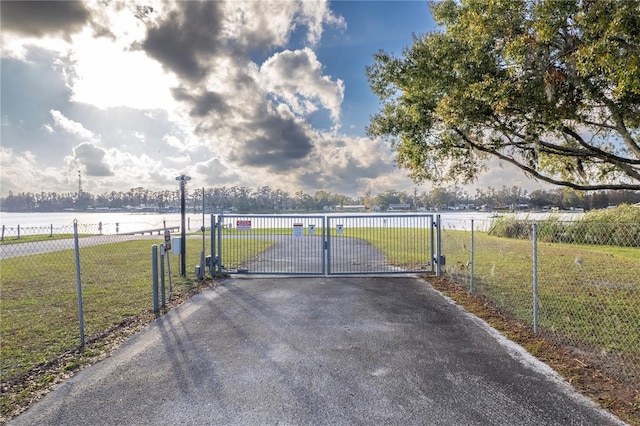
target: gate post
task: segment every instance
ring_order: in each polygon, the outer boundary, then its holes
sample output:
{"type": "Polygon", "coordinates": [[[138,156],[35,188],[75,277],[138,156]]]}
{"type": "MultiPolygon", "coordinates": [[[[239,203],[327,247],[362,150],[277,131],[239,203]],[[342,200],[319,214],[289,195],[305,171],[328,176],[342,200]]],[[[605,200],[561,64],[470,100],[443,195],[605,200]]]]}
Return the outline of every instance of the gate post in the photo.
{"type": "Polygon", "coordinates": [[[442,253],[441,248],[441,217],[439,213],[436,217],[436,261],[435,259],[436,265],[436,276],[441,276],[442,271],[441,268],[442,253]]]}
{"type": "Polygon", "coordinates": [[[214,277],[219,274],[216,268],[216,264],[218,261],[216,255],[216,237],[217,233],[216,228],[216,215],[213,213],[211,213],[211,259],[209,259],[209,270],[214,277]]]}
{"type": "Polygon", "coordinates": [[[224,213],[218,216],[217,227],[217,242],[218,246],[216,262],[217,271],[218,275],[222,273],[222,255],[223,257],[222,248],[222,233],[223,225],[224,213]]]}

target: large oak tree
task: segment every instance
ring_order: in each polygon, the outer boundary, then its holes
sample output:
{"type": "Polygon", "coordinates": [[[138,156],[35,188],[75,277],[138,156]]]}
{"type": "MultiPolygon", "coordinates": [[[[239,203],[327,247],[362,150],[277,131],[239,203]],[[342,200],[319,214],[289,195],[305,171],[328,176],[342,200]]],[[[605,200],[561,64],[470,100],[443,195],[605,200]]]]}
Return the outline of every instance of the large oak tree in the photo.
{"type": "Polygon", "coordinates": [[[431,4],[432,14],[442,30],[414,38],[413,45],[405,49],[401,57],[394,57],[382,51],[375,55],[375,63],[366,70],[372,90],[381,100],[380,112],[372,117],[368,130],[369,136],[389,138],[397,154],[398,163],[409,170],[415,181],[469,183],[480,174],[491,157],[513,164],[535,179],[580,190],[613,189],[640,189],[640,0],[561,0],[557,1],[509,0],[446,0],[431,4]]]}

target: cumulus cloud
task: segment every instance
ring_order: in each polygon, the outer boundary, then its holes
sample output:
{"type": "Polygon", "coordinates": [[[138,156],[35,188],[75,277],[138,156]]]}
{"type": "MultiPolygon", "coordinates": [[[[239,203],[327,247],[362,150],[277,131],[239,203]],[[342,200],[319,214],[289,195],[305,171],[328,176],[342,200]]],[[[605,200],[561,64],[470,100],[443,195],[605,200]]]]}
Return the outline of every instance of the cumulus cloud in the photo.
{"type": "Polygon", "coordinates": [[[2,1],[1,5],[0,22],[3,31],[13,32],[23,36],[40,37],[47,35],[59,36],[68,39],[70,35],[81,30],[90,20],[90,14],[83,2],[75,1],[2,1]]]}
{"type": "Polygon", "coordinates": [[[296,51],[286,50],[275,54],[263,63],[260,69],[261,80],[264,88],[286,102],[296,114],[303,115],[315,111],[316,105],[329,110],[333,121],[338,122],[340,115],[341,105],[344,98],[344,83],[340,80],[332,81],[330,77],[322,74],[322,65],[318,60],[314,52],[308,48],[296,51]]]}
{"type": "Polygon", "coordinates": [[[196,1],[182,1],[176,3],[174,8],[159,22],[149,28],[147,36],[141,46],[148,55],[159,61],[162,65],[182,78],[192,82],[197,82],[203,79],[208,73],[213,63],[212,58],[217,53],[219,44],[218,38],[222,16],[219,2],[209,1],[202,2],[196,1]]]}
{"type": "Polygon", "coordinates": [[[75,147],[73,151],[74,159],[79,165],[84,166],[86,173],[90,176],[111,176],[113,173],[108,164],[105,163],[105,157],[106,153],[104,149],[98,147],[92,143],[89,142],[83,143],[75,147]]]}
{"type": "Polygon", "coordinates": [[[241,148],[234,151],[230,154],[229,159],[243,166],[258,167],[264,167],[275,173],[282,173],[300,165],[298,161],[308,156],[313,148],[313,143],[300,122],[293,119],[283,118],[276,114],[266,114],[260,117],[256,117],[243,129],[249,135],[244,140],[241,148]]]}
{"type": "Polygon", "coordinates": [[[264,1],[228,1],[221,4],[224,9],[225,18],[222,24],[222,34],[229,39],[230,45],[242,51],[257,51],[264,52],[270,49],[286,45],[292,33],[300,27],[306,27],[306,41],[312,45],[317,44],[320,40],[324,26],[329,25],[337,27],[346,27],[344,19],[333,14],[326,1],[319,0],[276,2],[264,1]]]}
{"type": "Polygon", "coordinates": [[[226,163],[216,156],[205,161],[197,163],[194,168],[194,172],[200,175],[207,184],[212,186],[229,185],[237,185],[242,179],[240,175],[226,163]]]}
{"type": "Polygon", "coordinates": [[[218,113],[223,114],[228,112],[229,108],[224,97],[217,93],[205,90],[203,93],[199,93],[193,94],[188,92],[186,88],[183,87],[173,88],[172,91],[173,97],[178,101],[186,102],[192,105],[190,109],[190,115],[194,117],[206,117],[212,113],[218,113]]]}
{"type": "MultiPolygon", "coordinates": [[[[338,133],[346,87],[341,79],[327,74],[314,50],[327,26],[345,28],[345,21],[331,12],[327,1],[167,1],[142,6],[126,1],[103,3],[60,2],[51,22],[38,29],[22,29],[28,47],[35,37],[50,35],[72,41],[56,52],[55,67],[38,60],[39,75],[56,75],[60,87],[47,100],[37,127],[62,154],[63,163],[58,174],[60,182],[73,178],[82,169],[85,191],[93,188],[174,187],[173,177],[184,172],[211,185],[268,185],[293,191],[325,189],[347,194],[408,181],[401,172],[393,168],[392,154],[382,142],[338,133]],[[314,128],[314,120],[323,121],[322,128],[314,128]],[[69,10],[69,16],[59,16],[60,10],[69,10]],[[324,126],[325,114],[331,128],[324,126]]],[[[8,122],[16,122],[25,109],[9,108],[8,122]]],[[[34,160],[27,155],[11,155],[24,165],[34,160]]],[[[21,90],[15,90],[11,106],[18,106],[21,90]]],[[[39,81],[36,75],[22,80],[21,87],[29,87],[29,81],[39,81]]],[[[6,16],[3,2],[3,31],[6,16]]]]}
{"type": "Polygon", "coordinates": [[[42,162],[33,152],[29,151],[17,152],[10,148],[0,146],[0,187],[2,187],[3,193],[14,192],[31,192],[38,193],[42,191],[50,192],[59,191],[63,188],[68,187],[66,175],[59,167],[43,167],[42,162]]]}
{"type": "Polygon", "coordinates": [[[60,111],[54,110],[49,110],[50,114],[54,121],[55,125],[70,134],[82,140],[94,141],[98,139],[93,133],[87,129],[80,123],[72,120],[64,116],[60,111]]]}

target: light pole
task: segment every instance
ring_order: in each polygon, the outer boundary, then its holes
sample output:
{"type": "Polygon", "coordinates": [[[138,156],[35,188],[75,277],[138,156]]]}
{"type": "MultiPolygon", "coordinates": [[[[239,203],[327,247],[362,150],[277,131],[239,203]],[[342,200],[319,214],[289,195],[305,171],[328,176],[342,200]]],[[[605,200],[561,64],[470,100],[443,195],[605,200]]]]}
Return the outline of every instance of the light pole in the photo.
{"type": "Polygon", "coordinates": [[[185,219],[185,210],[186,206],[185,201],[185,188],[186,182],[192,178],[186,175],[182,174],[174,179],[180,182],[181,206],[181,245],[180,250],[181,262],[180,273],[182,277],[186,276],[186,242],[185,219]]]}

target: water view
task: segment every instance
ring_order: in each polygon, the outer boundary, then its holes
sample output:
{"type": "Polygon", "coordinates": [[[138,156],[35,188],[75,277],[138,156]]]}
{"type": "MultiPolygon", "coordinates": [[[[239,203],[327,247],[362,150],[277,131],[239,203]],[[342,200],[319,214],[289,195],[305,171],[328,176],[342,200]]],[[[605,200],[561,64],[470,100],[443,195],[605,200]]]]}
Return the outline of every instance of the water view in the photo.
{"type": "MultiPolygon", "coordinates": [[[[19,225],[23,234],[64,233],[73,231],[73,224],[76,219],[80,226],[97,226],[102,223],[103,233],[122,233],[161,228],[166,225],[167,227],[180,226],[182,216],[178,213],[159,214],[150,213],[98,212],[94,213],[78,212],[30,213],[4,213],[0,214],[0,224],[10,236],[15,234],[19,225]]],[[[419,214],[437,214],[441,216],[443,229],[470,229],[473,218],[476,229],[486,229],[497,215],[493,212],[479,212],[475,211],[455,212],[446,211],[431,213],[417,213],[419,214]]],[[[204,227],[209,227],[211,219],[209,214],[204,215],[195,213],[187,213],[186,218],[187,231],[198,231],[204,223],[204,227]]],[[[369,216],[369,213],[356,213],[341,212],[337,213],[304,213],[288,215],[297,217],[312,216],[369,216]]],[[[548,218],[551,213],[505,213],[522,219],[541,220],[548,218]]],[[[552,213],[561,220],[573,220],[581,216],[581,213],[552,213]]],[[[408,215],[416,213],[403,213],[408,215]]]]}

